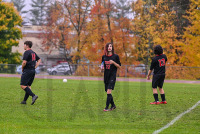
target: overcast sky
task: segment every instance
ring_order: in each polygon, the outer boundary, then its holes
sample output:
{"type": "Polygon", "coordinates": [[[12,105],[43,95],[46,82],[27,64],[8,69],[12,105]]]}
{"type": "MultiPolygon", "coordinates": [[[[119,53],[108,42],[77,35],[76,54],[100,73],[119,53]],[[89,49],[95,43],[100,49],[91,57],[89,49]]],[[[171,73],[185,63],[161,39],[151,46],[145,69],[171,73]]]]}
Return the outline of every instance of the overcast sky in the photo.
{"type": "MultiPolygon", "coordinates": [[[[26,5],[24,9],[25,10],[27,11],[30,10],[31,6],[30,3],[31,5],[31,0],[25,0],[25,3],[26,5]]],[[[130,2],[132,1],[136,1],[134,0],[126,0],[130,2]]],[[[6,1],[10,2],[12,0],[3,0],[6,1]]],[[[110,0],[113,2],[118,1],[116,0],[110,0]]]]}
{"type": "MultiPolygon", "coordinates": [[[[25,5],[26,5],[23,9],[23,11],[28,11],[32,8],[30,4],[31,4],[31,0],[25,0],[25,5]]],[[[22,16],[25,20],[26,21],[25,17],[26,18],[29,18],[31,16],[28,12],[27,14],[23,14],[22,16]]],[[[133,15],[131,14],[127,16],[129,16],[129,18],[133,18],[131,16],[133,15]]],[[[118,0],[111,0],[112,2],[116,2],[118,0]]],[[[127,0],[129,2],[134,1],[136,0],[127,0]]],[[[3,0],[9,2],[12,0],[3,0]]],[[[61,1],[62,0],[60,0],[60,1],[61,1]]]]}

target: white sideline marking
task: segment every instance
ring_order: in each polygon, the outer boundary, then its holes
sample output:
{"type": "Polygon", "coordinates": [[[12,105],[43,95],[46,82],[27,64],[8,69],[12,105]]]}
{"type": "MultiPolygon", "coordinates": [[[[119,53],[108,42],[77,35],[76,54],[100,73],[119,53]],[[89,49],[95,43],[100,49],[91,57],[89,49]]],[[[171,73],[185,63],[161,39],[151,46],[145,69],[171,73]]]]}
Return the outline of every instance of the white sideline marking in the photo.
{"type": "Polygon", "coordinates": [[[200,99],[198,102],[186,111],[180,114],[169,123],[163,127],[153,132],[153,134],[157,134],[164,130],[165,129],[172,125],[184,115],[187,113],[188,113],[192,110],[196,108],[200,103],[200,99]]]}

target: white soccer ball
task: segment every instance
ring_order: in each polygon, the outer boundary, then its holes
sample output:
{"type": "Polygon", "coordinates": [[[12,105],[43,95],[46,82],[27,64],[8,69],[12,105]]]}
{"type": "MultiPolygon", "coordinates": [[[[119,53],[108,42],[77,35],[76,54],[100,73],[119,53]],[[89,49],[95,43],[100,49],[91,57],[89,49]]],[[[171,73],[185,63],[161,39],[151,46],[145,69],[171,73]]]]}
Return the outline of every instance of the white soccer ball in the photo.
{"type": "Polygon", "coordinates": [[[67,79],[63,79],[63,82],[67,82],[67,79]]]}

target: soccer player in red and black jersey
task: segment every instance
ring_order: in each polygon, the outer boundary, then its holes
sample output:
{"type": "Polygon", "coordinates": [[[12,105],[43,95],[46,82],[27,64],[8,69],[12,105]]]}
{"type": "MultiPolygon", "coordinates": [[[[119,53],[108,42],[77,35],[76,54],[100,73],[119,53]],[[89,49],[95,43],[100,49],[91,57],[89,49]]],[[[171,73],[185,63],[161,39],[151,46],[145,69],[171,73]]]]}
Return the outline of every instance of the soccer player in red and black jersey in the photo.
{"type": "Polygon", "coordinates": [[[121,65],[120,60],[118,55],[114,53],[114,48],[112,43],[107,43],[104,50],[104,55],[102,57],[102,61],[103,65],[104,65],[102,69],[104,69],[104,78],[105,90],[107,93],[107,97],[106,106],[104,110],[105,111],[110,111],[115,109],[116,107],[114,103],[114,101],[111,93],[114,88],[116,80],[116,75],[118,67],[120,70],[121,65]],[[109,110],[109,105],[111,102],[111,107],[109,110]]]}
{"type": "Polygon", "coordinates": [[[150,69],[148,72],[147,79],[148,80],[150,79],[150,75],[154,69],[152,83],[153,93],[153,94],[155,101],[150,103],[151,104],[167,104],[166,100],[165,99],[165,94],[163,88],[164,81],[165,77],[165,67],[167,60],[167,58],[165,54],[163,54],[163,48],[159,45],[158,45],[154,47],[154,54],[156,55],[152,60],[151,64],[150,69]],[[158,97],[157,86],[159,89],[162,101],[160,103],[158,97]]]}
{"type": "Polygon", "coordinates": [[[31,86],[33,82],[35,75],[35,70],[39,65],[41,61],[41,60],[35,52],[31,49],[32,45],[32,42],[30,41],[25,41],[24,44],[24,50],[26,50],[23,55],[22,70],[23,74],[22,72],[21,80],[20,84],[22,89],[25,91],[25,95],[24,100],[20,103],[22,104],[26,104],[26,100],[27,100],[29,96],[32,96],[32,101],[31,105],[33,105],[38,97],[38,96],[34,94],[31,90],[31,86]]]}

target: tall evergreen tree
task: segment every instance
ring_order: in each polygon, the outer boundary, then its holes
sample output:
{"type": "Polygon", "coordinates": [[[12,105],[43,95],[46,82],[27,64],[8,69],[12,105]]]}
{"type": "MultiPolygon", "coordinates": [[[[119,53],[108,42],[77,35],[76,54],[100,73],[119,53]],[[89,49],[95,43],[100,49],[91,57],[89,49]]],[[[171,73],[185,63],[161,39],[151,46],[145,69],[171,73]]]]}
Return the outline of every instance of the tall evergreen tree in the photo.
{"type": "Polygon", "coordinates": [[[116,11],[117,9],[116,18],[117,18],[120,19],[118,18],[129,17],[131,10],[131,6],[128,0],[117,0],[115,5],[116,11]]]}
{"type": "Polygon", "coordinates": [[[31,0],[32,4],[31,2],[31,5],[33,9],[30,10],[31,14],[32,14],[32,18],[29,20],[31,21],[33,25],[43,25],[45,22],[47,14],[48,6],[48,4],[51,2],[48,0],[31,0]]]}
{"type": "Polygon", "coordinates": [[[189,20],[183,16],[188,15],[186,16],[190,15],[187,13],[188,8],[189,10],[190,5],[190,1],[188,0],[174,0],[174,1],[170,3],[171,9],[174,9],[176,15],[175,26],[177,27],[177,31],[176,32],[181,35],[184,33],[184,27],[187,27],[189,24],[189,20]]]}
{"type": "Polygon", "coordinates": [[[18,11],[21,15],[28,12],[29,11],[24,11],[23,9],[26,5],[25,4],[25,0],[11,0],[18,11]]]}

